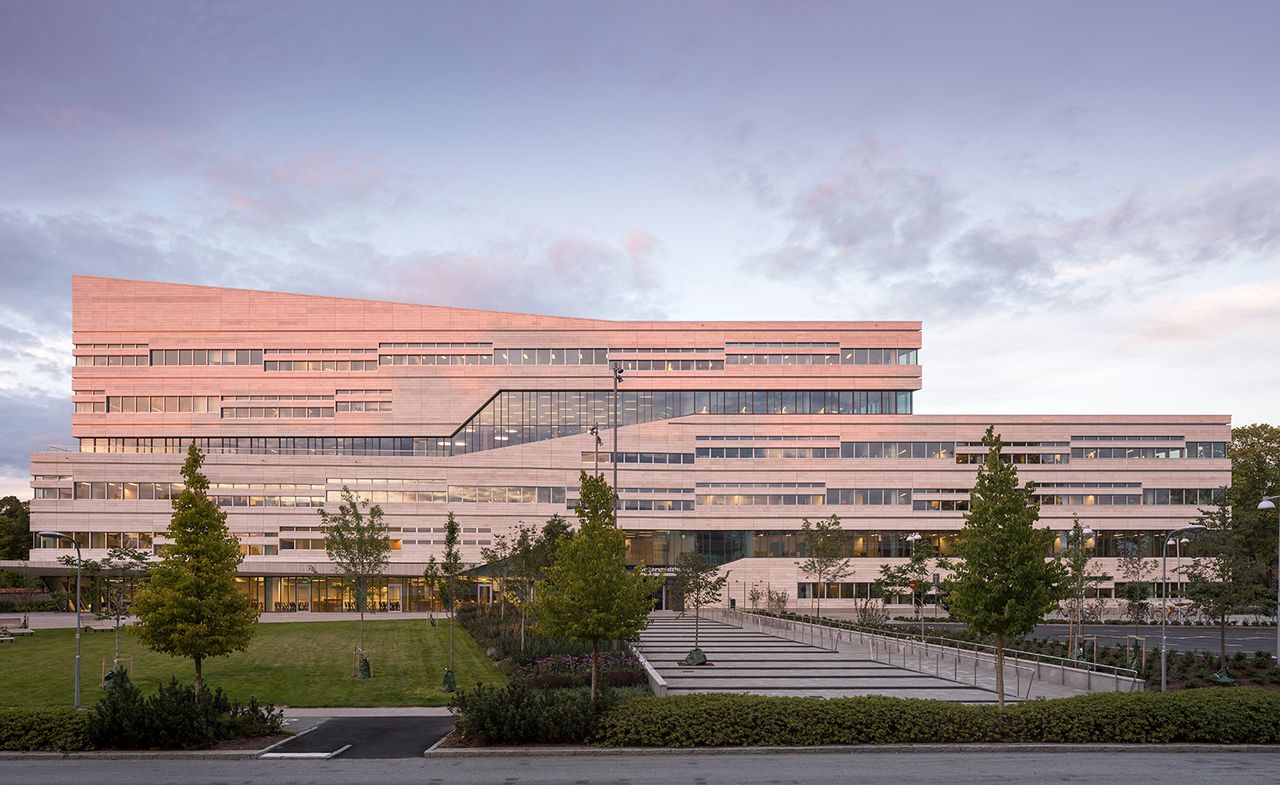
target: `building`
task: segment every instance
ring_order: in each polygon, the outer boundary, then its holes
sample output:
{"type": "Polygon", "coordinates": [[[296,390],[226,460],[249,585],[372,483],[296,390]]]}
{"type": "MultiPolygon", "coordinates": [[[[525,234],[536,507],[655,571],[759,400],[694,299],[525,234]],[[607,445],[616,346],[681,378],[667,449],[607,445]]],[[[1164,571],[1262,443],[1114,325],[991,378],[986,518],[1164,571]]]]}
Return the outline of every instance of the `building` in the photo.
{"type": "MultiPolygon", "coordinates": [[[[376,601],[388,609],[423,609],[428,602],[421,574],[429,556],[441,554],[446,511],[461,522],[463,561],[476,562],[496,535],[573,510],[580,471],[617,471],[631,559],[660,568],[695,548],[731,570],[729,597],[745,603],[751,588],[785,590],[802,607],[815,590],[797,568],[801,519],[839,515],[857,569],[830,592],[826,607],[847,607],[868,596],[880,565],[905,557],[916,531],[948,552],[960,527],[988,424],[1001,433],[1022,478],[1038,482],[1044,524],[1069,530],[1074,513],[1097,532],[1092,543],[1107,575],[1116,576],[1114,557],[1130,546],[1155,556],[1163,532],[1183,525],[1229,481],[1228,416],[1064,416],[922,415],[913,412],[913,393],[922,386],[920,322],[631,322],[578,319],[76,276],[73,281],[73,447],[33,454],[32,529],[66,531],[94,558],[117,543],[152,549],[162,546],[186,444],[193,438],[208,455],[206,473],[244,552],[241,585],[267,610],[333,610],[351,603],[339,580],[328,574],[316,509],[335,502],[344,485],[384,508],[395,548],[376,601]],[[617,400],[621,424],[613,451],[614,364],[624,369],[617,400]],[[603,447],[589,433],[599,425],[603,447]]],[[[37,538],[27,570],[55,576],[70,544],[37,538]]]]}

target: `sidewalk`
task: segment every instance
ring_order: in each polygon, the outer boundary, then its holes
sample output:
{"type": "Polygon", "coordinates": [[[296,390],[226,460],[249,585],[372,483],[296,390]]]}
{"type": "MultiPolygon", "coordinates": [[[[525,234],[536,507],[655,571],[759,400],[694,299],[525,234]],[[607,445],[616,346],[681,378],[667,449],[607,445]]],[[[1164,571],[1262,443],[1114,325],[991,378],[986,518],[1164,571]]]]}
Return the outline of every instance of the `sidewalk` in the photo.
{"type": "MultiPolygon", "coordinates": [[[[264,623],[340,621],[359,621],[359,614],[355,612],[307,612],[287,613],[265,612],[260,615],[260,621],[264,623]]],[[[33,612],[29,614],[30,629],[74,629],[77,615],[73,612],[33,612]]],[[[446,619],[448,614],[424,612],[370,612],[365,615],[366,621],[401,620],[420,620],[424,621],[433,615],[438,619],[446,619]]],[[[87,612],[82,615],[82,624],[103,628],[111,627],[114,622],[96,620],[93,614],[87,612]]],[[[125,625],[134,623],[137,619],[131,616],[122,620],[125,625]]],[[[13,617],[21,617],[22,613],[12,613],[13,617]]]]}
{"type": "Polygon", "coordinates": [[[291,718],[374,717],[448,717],[452,715],[447,707],[283,707],[286,719],[291,718]]]}

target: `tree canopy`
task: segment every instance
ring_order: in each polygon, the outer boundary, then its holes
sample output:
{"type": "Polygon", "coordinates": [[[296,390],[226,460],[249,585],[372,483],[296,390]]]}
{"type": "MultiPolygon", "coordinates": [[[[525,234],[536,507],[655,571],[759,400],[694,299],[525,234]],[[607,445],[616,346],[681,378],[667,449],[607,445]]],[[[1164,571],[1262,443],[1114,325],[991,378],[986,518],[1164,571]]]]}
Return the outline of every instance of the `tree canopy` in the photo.
{"type": "Polygon", "coordinates": [[[990,426],[983,441],[988,453],[979,468],[963,530],[956,546],[958,557],[950,584],[950,610],[975,632],[996,637],[997,702],[1004,706],[1004,647],[1009,640],[1028,633],[1062,599],[1064,578],[1062,565],[1045,557],[1051,552],[1054,536],[1051,531],[1036,527],[1039,515],[1032,482],[1020,488],[1016,467],[1002,458],[1003,442],[990,426]]]}
{"type": "Polygon", "coordinates": [[[833,515],[812,523],[809,519],[803,519],[800,534],[800,538],[806,550],[807,556],[798,566],[802,574],[816,582],[817,590],[814,594],[816,602],[815,616],[821,616],[821,600],[828,583],[838,581],[851,573],[852,568],[848,558],[844,557],[845,542],[844,535],[838,516],[833,515]]]}
{"type": "Polygon", "coordinates": [[[1183,569],[1186,576],[1185,596],[1200,613],[1214,620],[1220,630],[1220,668],[1226,670],[1226,630],[1231,614],[1248,611],[1259,605],[1269,608],[1274,597],[1261,582],[1263,571],[1250,546],[1251,531],[1237,525],[1226,499],[1222,499],[1213,507],[1202,511],[1195,523],[1206,527],[1205,531],[1192,536],[1196,555],[1183,569]]]}
{"type": "Polygon", "coordinates": [[[686,611],[692,608],[695,618],[695,632],[694,649],[699,647],[700,619],[701,608],[716,602],[724,591],[728,578],[728,574],[721,574],[717,566],[708,562],[702,554],[695,552],[688,552],[681,555],[675,570],[674,582],[677,596],[682,599],[686,611]]]}
{"type": "Polygon", "coordinates": [[[642,566],[629,571],[626,561],[624,533],[616,527],[616,494],[602,477],[589,476],[584,472],[580,474],[581,500],[577,509],[578,531],[558,546],[556,558],[547,570],[538,601],[542,621],[551,633],[592,645],[592,696],[597,692],[599,647],[602,642],[635,639],[644,627],[653,604],[651,595],[657,590],[661,580],[647,575],[642,566]]]}
{"type": "Polygon", "coordinates": [[[360,616],[358,654],[364,657],[364,619],[372,582],[383,574],[388,563],[391,546],[388,527],[382,522],[383,512],[379,506],[360,501],[349,488],[343,485],[338,512],[330,513],[323,508],[318,511],[321,520],[320,529],[324,534],[326,555],[351,592],[360,616]]]}
{"type": "Polygon", "coordinates": [[[200,472],[204,457],[192,443],[182,470],[185,488],[171,503],[174,511],[164,536],[173,542],[165,546],[148,582],[136,595],[133,607],[139,621],[135,629],[143,644],[155,651],[194,660],[196,694],[202,691],[202,660],[247,649],[255,632],[258,612],[247,595],[238,590],[235,583],[237,568],[243,559],[238,541],[228,531],[225,514],[208,496],[209,479],[200,472]]]}

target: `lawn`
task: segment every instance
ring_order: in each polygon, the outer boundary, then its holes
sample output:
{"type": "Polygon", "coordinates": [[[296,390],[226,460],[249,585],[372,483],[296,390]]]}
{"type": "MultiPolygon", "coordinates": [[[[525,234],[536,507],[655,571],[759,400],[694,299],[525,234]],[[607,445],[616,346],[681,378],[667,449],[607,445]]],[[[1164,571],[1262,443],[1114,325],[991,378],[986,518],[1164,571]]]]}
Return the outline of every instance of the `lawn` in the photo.
{"type": "MultiPolygon", "coordinates": [[[[430,628],[424,620],[366,621],[366,650],[371,661],[374,679],[352,679],[352,653],[357,641],[358,621],[262,623],[248,651],[204,661],[205,684],[223,688],[231,697],[245,701],[252,695],[264,702],[301,707],[348,706],[438,706],[447,704],[448,695],[441,690],[442,675],[449,658],[449,622],[430,628]]],[[[74,630],[38,630],[34,635],[0,646],[0,706],[31,705],[70,705],[73,689],[74,657],[74,630]]],[[[174,676],[189,684],[194,675],[191,661],[150,652],[126,630],[121,635],[122,657],[134,657],[129,676],[147,693],[174,676]]],[[[455,629],[457,684],[461,687],[479,682],[498,684],[506,681],[459,624],[455,629]]],[[[82,634],[82,703],[93,704],[103,695],[98,687],[103,661],[110,663],[114,651],[112,632],[82,634]]]]}

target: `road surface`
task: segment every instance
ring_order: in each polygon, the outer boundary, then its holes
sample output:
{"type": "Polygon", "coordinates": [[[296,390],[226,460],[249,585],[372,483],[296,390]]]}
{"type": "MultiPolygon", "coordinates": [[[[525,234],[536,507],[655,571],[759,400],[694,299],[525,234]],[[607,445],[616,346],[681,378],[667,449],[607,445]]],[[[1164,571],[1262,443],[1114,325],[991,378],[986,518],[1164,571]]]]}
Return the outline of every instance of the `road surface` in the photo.
{"type": "Polygon", "coordinates": [[[1047,785],[1051,783],[1123,783],[1127,785],[1201,785],[1220,782],[1235,785],[1273,785],[1280,776],[1280,753],[1172,753],[1160,752],[1088,753],[826,753],[752,755],[740,754],[678,754],[584,757],[532,757],[372,760],[106,761],[80,760],[0,761],[0,782],[28,785],[214,785],[351,785],[355,783],[447,785],[588,785],[595,782],[623,785],[734,785],[855,782],[864,785],[955,785],[965,783],[1047,785]]]}

